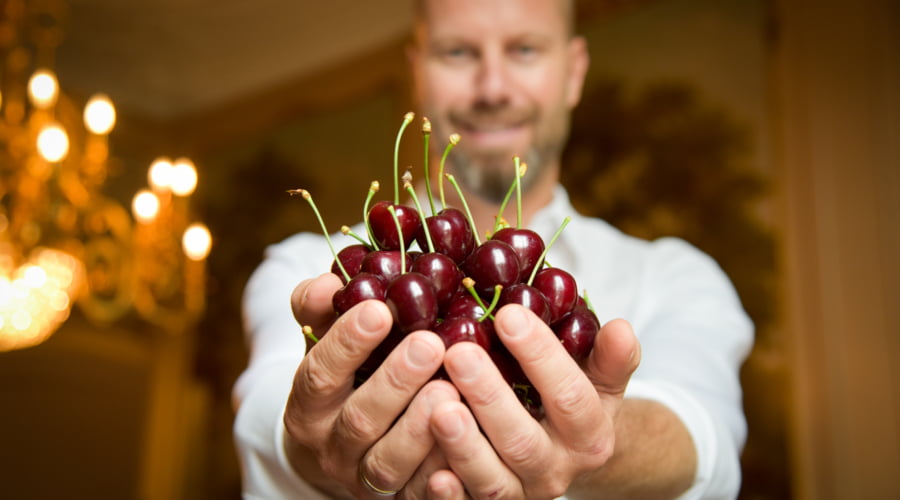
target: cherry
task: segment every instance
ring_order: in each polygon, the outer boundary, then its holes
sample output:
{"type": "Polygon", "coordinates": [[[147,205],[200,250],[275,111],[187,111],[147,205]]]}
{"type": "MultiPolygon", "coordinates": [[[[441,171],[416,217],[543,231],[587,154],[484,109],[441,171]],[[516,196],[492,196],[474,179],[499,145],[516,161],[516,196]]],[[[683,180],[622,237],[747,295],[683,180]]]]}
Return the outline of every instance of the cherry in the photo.
{"type": "Polygon", "coordinates": [[[532,285],[542,293],[546,298],[550,307],[551,317],[549,323],[552,324],[558,321],[567,313],[573,309],[578,298],[577,285],[575,279],[567,272],[558,268],[544,268],[536,273],[532,285]]]}
{"type": "Polygon", "coordinates": [[[431,328],[437,319],[438,307],[435,291],[429,280],[422,273],[408,272],[397,277],[388,285],[385,296],[385,301],[391,311],[395,323],[403,334],[417,330],[431,328]]]}
{"type": "Polygon", "coordinates": [[[501,293],[498,306],[502,307],[504,305],[512,303],[519,304],[529,309],[545,323],[549,323],[551,315],[550,307],[546,299],[542,293],[532,286],[522,283],[517,283],[503,289],[501,293]]]}
{"type": "Polygon", "coordinates": [[[332,263],[331,272],[339,276],[345,284],[348,282],[341,271],[338,262],[338,259],[351,279],[361,272],[362,260],[369,254],[371,250],[367,245],[361,244],[354,244],[346,247],[338,252],[337,257],[332,263]]]}
{"type": "Polygon", "coordinates": [[[449,256],[439,253],[426,253],[419,256],[413,263],[410,270],[423,275],[428,278],[434,288],[439,308],[446,307],[459,289],[463,275],[456,264],[449,256]]]}
{"type": "Polygon", "coordinates": [[[574,360],[579,362],[586,358],[593,346],[595,338],[600,328],[600,322],[594,313],[586,307],[578,306],[568,313],[553,326],[554,331],[564,347],[574,360]]]}
{"type": "Polygon", "coordinates": [[[514,284],[518,281],[519,274],[519,264],[518,257],[514,249],[506,243],[498,240],[488,240],[477,247],[463,263],[463,272],[474,280],[477,292],[483,296],[491,296],[496,285],[500,285],[505,288],[514,284]]]}
{"type": "MultiPolygon", "coordinates": [[[[426,223],[432,239],[434,251],[448,256],[457,263],[462,262],[471,252],[475,245],[474,235],[464,214],[460,210],[453,208],[446,208],[437,214],[426,218],[426,223]]],[[[424,228],[420,226],[415,236],[420,248],[428,248],[424,228]]]]}
{"type": "Polygon", "coordinates": [[[372,352],[369,356],[357,370],[353,386],[357,388],[375,372],[394,348],[398,346],[406,335],[394,326],[391,330],[388,335],[372,352]]]}
{"type": "Polygon", "coordinates": [[[384,280],[376,275],[364,272],[360,272],[343,287],[336,291],[332,298],[332,304],[336,313],[340,315],[347,311],[355,305],[365,300],[373,299],[375,300],[384,301],[386,288],[384,280]]]}
{"type": "Polygon", "coordinates": [[[373,237],[381,249],[392,250],[407,249],[413,240],[420,224],[418,213],[414,208],[399,204],[395,204],[388,201],[379,201],[369,210],[368,219],[373,237]],[[388,207],[392,207],[399,222],[403,237],[398,234],[397,225],[388,207]]]}
{"type": "Polygon", "coordinates": [[[544,251],[545,247],[543,240],[536,232],[526,229],[507,227],[500,230],[494,233],[491,239],[502,241],[510,245],[515,251],[519,260],[520,268],[519,281],[526,281],[530,276],[534,268],[538,263],[544,251]]]}
{"type": "Polygon", "coordinates": [[[475,319],[466,317],[447,318],[435,327],[434,332],[443,340],[446,347],[462,341],[468,341],[476,343],[486,350],[490,350],[492,343],[491,336],[483,324],[484,323],[475,319]]]}
{"type": "Polygon", "coordinates": [[[400,251],[396,250],[380,250],[371,252],[363,258],[361,265],[361,272],[371,273],[383,279],[386,283],[390,283],[404,271],[409,269],[409,261],[407,260],[407,269],[401,269],[402,256],[400,251]]]}

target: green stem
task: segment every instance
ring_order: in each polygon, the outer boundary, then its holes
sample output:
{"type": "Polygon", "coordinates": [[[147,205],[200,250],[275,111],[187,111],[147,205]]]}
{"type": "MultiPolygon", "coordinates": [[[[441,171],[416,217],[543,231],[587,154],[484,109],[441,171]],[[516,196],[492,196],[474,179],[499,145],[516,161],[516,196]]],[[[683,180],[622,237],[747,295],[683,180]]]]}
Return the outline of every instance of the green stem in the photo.
{"type": "Polygon", "coordinates": [[[561,234],[563,230],[571,220],[571,216],[567,216],[556,232],[546,246],[539,258],[527,282],[527,285],[531,286],[538,270],[542,268],[544,260],[547,254],[552,246],[561,234]]]}
{"type": "Polygon", "coordinates": [[[422,130],[424,138],[424,168],[426,192],[432,215],[435,215],[436,209],[431,187],[431,179],[429,167],[429,159],[430,155],[429,146],[429,141],[432,129],[431,124],[426,116],[423,120],[423,125],[422,130]]]}
{"type": "Polygon", "coordinates": [[[380,188],[380,183],[377,181],[373,181],[370,185],[369,191],[363,207],[363,219],[368,238],[369,238],[371,247],[376,251],[380,249],[372,231],[368,216],[370,204],[374,194],[378,192],[380,188]]]}
{"type": "Polygon", "coordinates": [[[459,197],[472,230],[476,244],[476,247],[481,245],[481,241],[471,212],[460,187],[452,174],[446,174],[446,177],[456,191],[459,197]]]}
{"type": "Polygon", "coordinates": [[[446,205],[443,180],[445,176],[444,172],[445,168],[445,163],[448,156],[453,147],[454,147],[460,142],[460,136],[457,134],[452,134],[449,138],[449,142],[444,151],[439,166],[439,195],[442,208],[446,208],[446,205]]]}
{"type": "Polygon", "coordinates": [[[424,213],[421,208],[419,201],[414,189],[411,184],[408,182],[403,185],[412,198],[416,207],[426,239],[429,253],[434,253],[435,251],[433,243],[424,213]]]}
{"type": "Polygon", "coordinates": [[[291,195],[299,194],[310,204],[322,230],[325,239],[342,274],[347,282],[349,282],[351,278],[341,262],[333,245],[327,229],[316,205],[312,198],[311,194],[305,189],[288,190],[291,195]]]}
{"type": "Polygon", "coordinates": [[[400,244],[401,260],[401,274],[404,274],[406,271],[406,252],[403,233],[400,223],[399,218],[393,205],[387,207],[394,221],[397,231],[400,244]]]}
{"type": "Polygon", "coordinates": [[[395,141],[394,154],[394,204],[399,204],[399,175],[398,170],[400,141],[403,133],[406,128],[412,121],[414,117],[414,113],[408,112],[405,116],[395,141]]]}

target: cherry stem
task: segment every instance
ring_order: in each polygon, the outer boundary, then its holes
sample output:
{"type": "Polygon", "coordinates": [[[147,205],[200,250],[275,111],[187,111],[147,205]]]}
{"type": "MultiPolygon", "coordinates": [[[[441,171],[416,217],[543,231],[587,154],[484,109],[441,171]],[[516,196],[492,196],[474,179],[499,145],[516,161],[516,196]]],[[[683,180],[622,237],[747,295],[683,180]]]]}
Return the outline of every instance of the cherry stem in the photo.
{"type": "Polygon", "coordinates": [[[531,286],[538,270],[542,268],[547,254],[552,246],[561,234],[563,230],[571,220],[571,216],[567,216],[562,223],[546,246],[544,250],[541,254],[527,282],[527,285],[531,286]]]}
{"type": "Polygon", "coordinates": [[[445,176],[457,192],[473,233],[476,244],[476,246],[481,246],[481,241],[473,217],[460,187],[452,174],[445,174],[445,176]]]}
{"type": "Polygon", "coordinates": [[[399,205],[399,175],[398,171],[399,155],[399,146],[402,135],[407,126],[411,123],[414,117],[414,112],[409,112],[404,115],[404,119],[396,138],[394,152],[394,203],[399,205]]]}
{"type": "Polygon", "coordinates": [[[521,230],[522,218],[522,202],[521,183],[520,179],[522,174],[520,172],[521,169],[520,164],[520,160],[519,156],[514,156],[515,172],[515,184],[517,196],[517,215],[516,228],[521,230]]]}
{"type": "Polygon", "coordinates": [[[346,281],[349,282],[351,278],[338,257],[333,245],[327,229],[316,205],[312,198],[311,194],[305,189],[288,190],[291,195],[298,194],[302,196],[310,205],[319,223],[326,241],[336,262],[346,281]]]}
{"type": "Polygon", "coordinates": [[[508,203],[512,195],[515,190],[515,184],[511,184],[501,204],[495,217],[495,225],[493,229],[492,233],[495,233],[503,227],[508,224],[502,215],[505,210],[508,203]]]}
{"type": "Polygon", "coordinates": [[[444,172],[446,160],[451,150],[459,143],[460,139],[459,134],[451,134],[449,138],[449,142],[444,151],[439,166],[439,195],[442,208],[446,208],[446,205],[443,180],[445,176],[444,172]]]}
{"type": "Polygon", "coordinates": [[[596,312],[593,305],[589,299],[587,290],[585,289],[583,292],[583,298],[588,309],[589,310],[596,315],[596,312]]]}
{"type": "Polygon", "coordinates": [[[349,236],[355,239],[364,245],[368,247],[370,246],[368,242],[360,236],[354,232],[352,230],[349,226],[343,225],[340,230],[342,234],[349,236]]]}
{"type": "Polygon", "coordinates": [[[311,340],[314,344],[319,342],[319,339],[315,336],[311,327],[307,325],[306,325],[302,327],[302,331],[305,337],[306,337],[311,340]]]}
{"type": "Polygon", "coordinates": [[[373,181],[370,185],[369,191],[363,207],[363,219],[367,234],[370,241],[371,248],[375,250],[380,250],[371,228],[368,216],[370,204],[374,194],[378,192],[380,188],[380,183],[377,181],[373,181]]]}
{"type": "Polygon", "coordinates": [[[426,222],[426,218],[422,209],[419,201],[411,182],[405,181],[404,187],[412,198],[416,207],[426,239],[429,253],[434,253],[435,251],[430,231],[426,222]]]}
{"type": "Polygon", "coordinates": [[[485,312],[477,321],[480,322],[488,318],[494,321],[493,311],[498,303],[503,286],[497,283],[494,288],[494,295],[490,306],[486,306],[480,296],[474,288],[475,283],[473,279],[469,277],[465,277],[462,281],[463,287],[467,290],[477,303],[485,312]]]}
{"type": "Polygon", "coordinates": [[[395,224],[398,234],[400,244],[401,260],[401,274],[404,274],[406,271],[406,252],[403,234],[400,222],[395,209],[393,205],[387,206],[387,208],[391,215],[395,224]]]}
{"type": "Polygon", "coordinates": [[[424,139],[424,170],[426,191],[432,215],[435,215],[436,209],[431,187],[431,180],[429,166],[429,141],[432,130],[431,122],[429,121],[427,117],[423,117],[423,122],[422,131],[424,139]]]}

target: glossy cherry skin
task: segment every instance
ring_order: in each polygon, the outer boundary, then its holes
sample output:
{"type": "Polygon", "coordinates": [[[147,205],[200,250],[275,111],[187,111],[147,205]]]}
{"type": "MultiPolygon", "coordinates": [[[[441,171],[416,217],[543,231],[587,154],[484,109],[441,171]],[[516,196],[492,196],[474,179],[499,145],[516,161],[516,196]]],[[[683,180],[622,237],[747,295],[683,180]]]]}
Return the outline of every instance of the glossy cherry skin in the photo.
{"type": "MultiPolygon", "coordinates": [[[[396,250],[381,250],[371,252],[365,256],[361,264],[361,272],[373,274],[380,277],[388,284],[401,274],[402,270],[401,265],[403,261],[400,251],[396,250]]],[[[406,270],[410,269],[410,259],[406,259],[406,270]]]]}
{"type": "Polygon", "coordinates": [[[592,349],[596,336],[601,326],[599,320],[593,312],[586,307],[575,307],[571,312],[567,314],[554,325],[553,329],[563,346],[573,359],[579,362],[586,358],[592,349]]]}
{"type": "Polygon", "coordinates": [[[337,314],[343,314],[355,305],[365,300],[373,299],[375,300],[384,301],[386,288],[385,283],[381,278],[373,274],[367,273],[359,273],[344,286],[335,292],[332,298],[332,304],[334,309],[337,314]]]}
{"type": "Polygon", "coordinates": [[[527,281],[544,250],[545,245],[541,237],[535,232],[528,229],[507,227],[499,230],[490,239],[502,241],[510,245],[515,251],[519,259],[520,270],[519,281],[527,281]]]}
{"type": "MultiPolygon", "coordinates": [[[[463,262],[475,247],[474,235],[466,218],[462,212],[453,208],[447,208],[435,215],[426,218],[425,223],[429,231],[435,252],[446,255],[458,263],[463,262]]],[[[419,229],[416,234],[416,239],[421,249],[429,249],[425,233],[420,224],[419,229]]]]}
{"type": "Polygon", "coordinates": [[[476,343],[486,350],[490,350],[492,342],[490,335],[481,322],[471,318],[461,317],[446,319],[434,327],[434,332],[444,341],[445,347],[449,347],[454,344],[460,342],[467,341],[476,343]]]}
{"type": "MultiPolygon", "coordinates": [[[[339,251],[337,256],[350,278],[355,277],[361,270],[362,262],[371,250],[368,246],[361,244],[354,244],[346,247],[339,251]]],[[[339,276],[346,285],[346,280],[337,263],[337,259],[332,263],[331,272],[339,276]]]]}
{"type": "Polygon", "coordinates": [[[435,291],[439,309],[445,308],[460,288],[460,283],[463,278],[463,273],[449,256],[438,253],[425,253],[418,257],[412,264],[411,271],[421,274],[429,279],[435,291]]]}
{"type": "Polygon", "coordinates": [[[431,329],[437,319],[438,305],[434,289],[428,279],[424,275],[413,272],[408,272],[397,277],[388,285],[385,296],[385,301],[392,314],[395,323],[402,333],[406,333],[423,329],[431,329]]]}
{"type": "Polygon", "coordinates": [[[519,304],[529,309],[545,323],[549,324],[551,314],[550,307],[546,299],[540,291],[533,287],[523,283],[516,283],[502,290],[498,304],[498,308],[511,303],[519,304]]]}
{"type": "Polygon", "coordinates": [[[465,261],[462,266],[463,272],[475,281],[475,290],[483,297],[492,297],[496,285],[500,285],[505,288],[514,284],[518,281],[519,273],[519,263],[517,254],[507,243],[497,240],[488,240],[476,248],[465,261]]]}
{"type": "Polygon", "coordinates": [[[373,237],[378,244],[380,249],[387,250],[401,250],[401,239],[397,231],[397,226],[388,208],[392,206],[397,216],[403,236],[402,241],[402,248],[407,249],[413,240],[421,222],[416,208],[391,203],[387,201],[379,201],[369,209],[368,218],[373,237]]]}
{"type": "Polygon", "coordinates": [[[577,284],[573,276],[560,268],[544,268],[537,272],[532,285],[542,293],[547,300],[550,307],[551,314],[550,325],[556,322],[573,309],[578,298],[577,284]]]}

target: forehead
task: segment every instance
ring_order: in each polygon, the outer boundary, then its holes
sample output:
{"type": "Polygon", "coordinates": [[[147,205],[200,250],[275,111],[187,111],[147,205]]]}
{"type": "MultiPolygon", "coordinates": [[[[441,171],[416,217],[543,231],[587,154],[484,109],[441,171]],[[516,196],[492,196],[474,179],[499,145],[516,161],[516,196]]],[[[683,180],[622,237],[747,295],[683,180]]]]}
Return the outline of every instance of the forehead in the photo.
{"type": "Polygon", "coordinates": [[[565,37],[568,33],[569,4],[567,0],[418,0],[416,35],[421,39],[426,38],[436,39],[461,37],[482,39],[489,38],[503,38],[530,35],[540,35],[550,37],[565,37]]]}

